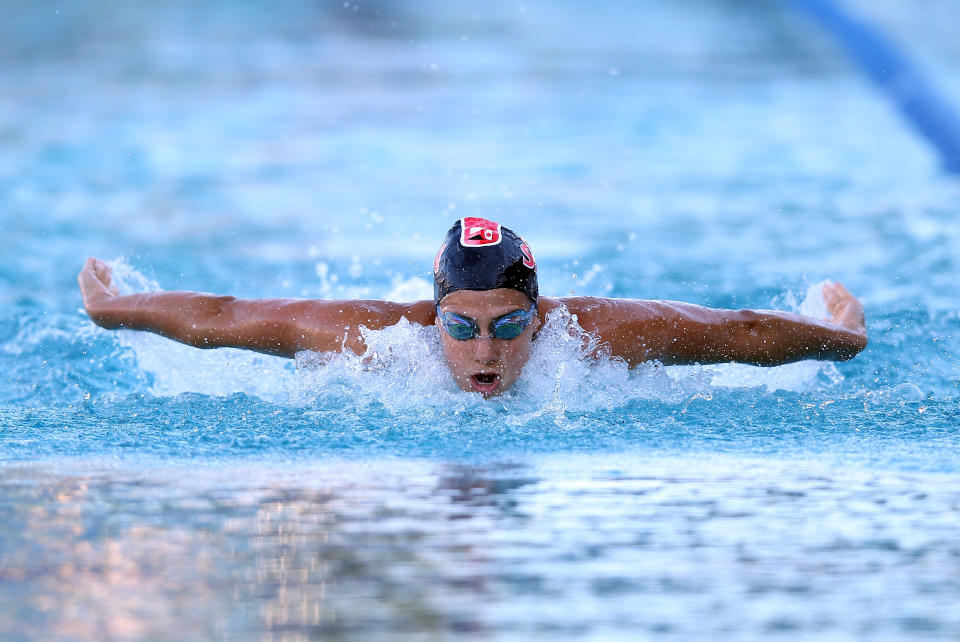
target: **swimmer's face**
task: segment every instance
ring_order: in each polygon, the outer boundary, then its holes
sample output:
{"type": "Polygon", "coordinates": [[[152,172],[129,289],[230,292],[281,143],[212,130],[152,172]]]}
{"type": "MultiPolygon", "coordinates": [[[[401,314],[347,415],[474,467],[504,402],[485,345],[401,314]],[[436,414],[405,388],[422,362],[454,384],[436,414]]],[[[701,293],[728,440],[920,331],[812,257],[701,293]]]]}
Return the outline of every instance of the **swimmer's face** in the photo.
{"type": "Polygon", "coordinates": [[[515,290],[502,288],[488,291],[459,290],[444,297],[440,303],[440,310],[475,320],[483,336],[465,340],[457,340],[450,336],[437,318],[436,324],[439,331],[445,360],[458,386],[463,390],[478,392],[485,397],[496,396],[511,388],[519,377],[529,358],[533,335],[540,325],[539,317],[535,315],[532,321],[519,336],[512,339],[492,338],[491,321],[518,310],[528,311],[532,303],[526,295],[515,290]]]}

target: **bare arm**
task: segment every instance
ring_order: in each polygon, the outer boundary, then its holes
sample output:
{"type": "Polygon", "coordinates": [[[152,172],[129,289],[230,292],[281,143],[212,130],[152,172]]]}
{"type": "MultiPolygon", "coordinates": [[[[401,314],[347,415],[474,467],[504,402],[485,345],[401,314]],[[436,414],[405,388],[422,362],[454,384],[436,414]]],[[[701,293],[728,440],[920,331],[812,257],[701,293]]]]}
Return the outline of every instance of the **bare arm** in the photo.
{"type": "Polygon", "coordinates": [[[396,324],[402,316],[415,323],[429,325],[434,322],[433,302],[427,301],[405,304],[380,301],[341,301],[286,299],[265,299],[249,300],[192,292],[165,292],[118,295],[112,280],[109,265],[90,257],[78,277],[85,309],[95,324],[108,329],[123,328],[149,331],[198,348],[232,347],[243,348],[279,356],[292,357],[300,350],[331,351],[349,350],[361,354],[365,348],[359,329],[360,324],[372,330],[396,324]]]}
{"type": "Polygon", "coordinates": [[[555,303],[564,303],[577,318],[582,328],[598,337],[614,356],[622,357],[631,367],[654,358],[665,364],[719,363],[732,361],[764,366],[774,366],[806,359],[845,360],[852,358],[865,348],[867,341],[862,304],[840,284],[825,285],[823,295],[831,317],[824,320],[778,311],[730,310],[715,309],[678,302],[604,299],[585,297],[562,299],[555,303]]]}

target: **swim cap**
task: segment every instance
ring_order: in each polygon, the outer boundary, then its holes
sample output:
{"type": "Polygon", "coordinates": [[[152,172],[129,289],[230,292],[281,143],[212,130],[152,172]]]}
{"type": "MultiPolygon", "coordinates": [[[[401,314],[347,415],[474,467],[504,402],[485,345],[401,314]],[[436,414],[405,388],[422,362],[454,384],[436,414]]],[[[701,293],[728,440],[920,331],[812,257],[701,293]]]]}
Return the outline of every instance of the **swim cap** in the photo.
{"type": "Polygon", "coordinates": [[[470,290],[481,291],[502,288],[514,289],[527,295],[533,302],[537,302],[538,292],[535,260],[529,247],[524,240],[511,230],[493,221],[476,217],[466,217],[456,222],[450,229],[436,257],[434,265],[435,289],[435,302],[439,303],[446,295],[458,290],[470,290]]]}

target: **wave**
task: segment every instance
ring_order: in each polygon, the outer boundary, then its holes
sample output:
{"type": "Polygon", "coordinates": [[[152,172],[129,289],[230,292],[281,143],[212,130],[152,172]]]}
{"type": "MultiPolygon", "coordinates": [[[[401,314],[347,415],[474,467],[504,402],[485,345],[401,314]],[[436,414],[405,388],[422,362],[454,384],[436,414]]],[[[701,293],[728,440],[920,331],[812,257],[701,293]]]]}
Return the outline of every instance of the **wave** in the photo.
{"type": "MultiPolygon", "coordinates": [[[[590,357],[596,342],[579,327],[566,310],[558,309],[550,313],[534,344],[530,360],[514,388],[497,398],[485,402],[478,394],[459,391],[446,369],[436,329],[411,323],[406,320],[382,330],[361,329],[368,349],[362,354],[301,352],[293,361],[237,349],[199,350],[149,333],[125,330],[118,331],[118,341],[134,354],[138,368],[146,375],[152,395],[172,396],[187,392],[223,396],[244,392],[274,403],[298,406],[363,408],[374,404],[396,412],[429,408],[455,413],[467,410],[509,408],[523,417],[611,409],[646,400],[683,404],[696,396],[710,396],[716,389],[764,387],[768,390],[805,391],[838,383],[843,378],[831,363],[809,361],[768,368],[737,364],[667,367],[653,361],[630,370],[618,357],[590,357]]],[[[159,286],[122,259],[111,262],[116,283],[122,293],[159,290],[159,286]]],[[[824,316],[819,283],[810,287],[801,301],[787,296],[782,303],[810,316],[824,316]]]]}

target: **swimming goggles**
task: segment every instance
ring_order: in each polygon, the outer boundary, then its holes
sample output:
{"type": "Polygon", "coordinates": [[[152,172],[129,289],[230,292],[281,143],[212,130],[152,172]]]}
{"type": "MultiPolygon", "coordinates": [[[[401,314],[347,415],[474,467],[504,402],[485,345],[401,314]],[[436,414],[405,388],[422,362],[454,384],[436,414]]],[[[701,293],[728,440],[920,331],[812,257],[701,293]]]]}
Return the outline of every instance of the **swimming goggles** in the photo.
{"type": "Polygon", "coordinates": [[[450,312],[442,312],[437,304],[437,314],[446,332],[453,338],[459,341],[464,341],[476,338],[494,338],[507,340],[514,339],[524,332],[536,314],[536,303],[533,303],[529,310],[516,310],[495,319],[491,322],[492,334],[488,336],[481,335],[479,328],[475,320],[450,312]]]}

